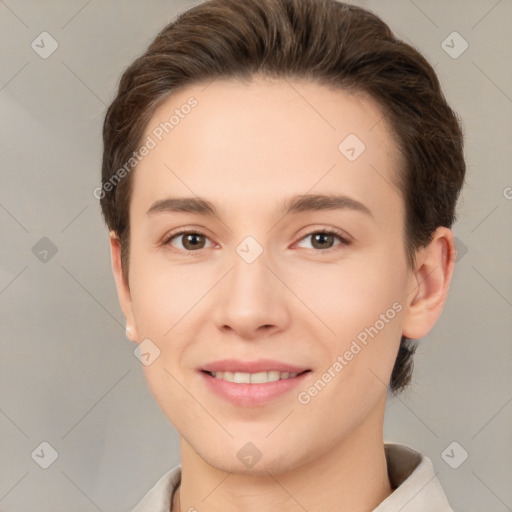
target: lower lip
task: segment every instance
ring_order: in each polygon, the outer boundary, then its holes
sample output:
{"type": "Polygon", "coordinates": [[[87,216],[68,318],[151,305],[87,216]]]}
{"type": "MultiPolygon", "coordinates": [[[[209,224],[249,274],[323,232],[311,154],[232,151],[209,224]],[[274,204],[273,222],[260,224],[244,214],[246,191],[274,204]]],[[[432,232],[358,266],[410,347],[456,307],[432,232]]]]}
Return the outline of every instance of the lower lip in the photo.
{"type": "Polygon", "coordinates": [[[214,377],[204,371],[200,371],[202,377],[213,392],[220,396],[234,405],[251,407],[264,405],[276,398],[283,395],[298,386],[310,372],[303,373],[293,378],[284,379],[276,381],[258,384],[235,383],[220,379],[214,377]]]}

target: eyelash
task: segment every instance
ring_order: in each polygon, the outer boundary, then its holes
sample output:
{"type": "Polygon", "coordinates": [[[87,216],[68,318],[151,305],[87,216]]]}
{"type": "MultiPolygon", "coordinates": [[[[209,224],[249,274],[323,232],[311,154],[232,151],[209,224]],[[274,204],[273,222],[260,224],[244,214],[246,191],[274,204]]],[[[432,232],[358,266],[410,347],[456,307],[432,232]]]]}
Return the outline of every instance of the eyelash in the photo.
{"type": "MultiPolygon", "coordinates": [[[[313,235],[317,234],[334,235],[341,243],[325,250],[312,248],[313,251],[319,253],[329,253],[341,246],[349,246],[352,242],[344,236],[343,232],[330,228],[325,228],[312,231],[300,238],[299,242],[313,235]]],[[[199,235],[209,239],[209,237],[200,231],[192,230],[183,230],[173,233],[172,233],[165,237],[162,243],[162,246],[168,246],[173,239],[183,235],[190,234],[199,235]]],[[[193,253],[200,252],[201,248],[196,250],[186,250],[183,252],[193,255],[193,253]]],[[[181,251],[181,249],[172,248],[181,251]]]]}

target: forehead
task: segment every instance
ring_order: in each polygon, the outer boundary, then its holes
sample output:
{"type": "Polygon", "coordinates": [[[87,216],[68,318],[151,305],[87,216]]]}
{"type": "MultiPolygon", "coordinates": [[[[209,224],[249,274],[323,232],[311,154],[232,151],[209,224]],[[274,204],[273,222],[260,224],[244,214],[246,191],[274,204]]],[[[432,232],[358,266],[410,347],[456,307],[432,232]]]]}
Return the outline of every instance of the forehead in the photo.
{"type": "MultiPolygon", "coordinates": [[[[326,143],[335,142],[349,128],[363,140],[370,142],[379,136],[381,141],[391,134],[383,113],[377,101],[364,92],[350,92],[342,89],[329,87],[312,81],[287,78],[273,79],[255,76],[248,83],[237,80],[216,80],[209,83],[197,84],[170,94],[155,111],[145,130],[145,135],[152,135],[158,138],[172,133],[175,140],[181,134],[187,134],[186,126],[193,128],[202,142],[207,142],[207,138],[201,136],[208,132],[210,139],[218,132],[220,137],[231,129],[243,137],[249,129],[253,144],[263,139],[266,143],[271,136],[277,135],[273,146],[290,143],[293,137],[308,136],[327,137],[326,143]],[[380,129],[373,132],[378,124],[380,129]],[[171,126],[162,126],[170,122],[171,126]],[[297,121],[303,122],[297,126],[297,121]]],[[[231,145],[239,139],[231,132],[232,137],[227,143],[231,145]]]]}
{"type": "Polygon", "coordinates": [[[392,185],[399,163],[399,152],[377,102],[367,95],[329,88],[310,81],[285,79],[266,79],[259,77],[246,84],[230,79],[191,86],[170,95],[157,109],[146,127],[142,142],[151,140],[153,147],[138,165],[134,177],[134,196],[141,195],[141,199],[163,199],[164,191],[183,196],[199,195],[223,202],[246,206],[269,199],[295,194],[330,192],[350,193],[361,198],[368,196],[380,204],[386,194],[397,201],[397,189],[392,185]]]}

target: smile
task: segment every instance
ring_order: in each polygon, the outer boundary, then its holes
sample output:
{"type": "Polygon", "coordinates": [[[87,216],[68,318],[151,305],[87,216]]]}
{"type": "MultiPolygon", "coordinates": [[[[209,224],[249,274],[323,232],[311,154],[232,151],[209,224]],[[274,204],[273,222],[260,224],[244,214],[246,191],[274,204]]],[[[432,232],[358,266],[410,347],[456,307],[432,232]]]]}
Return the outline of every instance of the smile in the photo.
{"type": "Polygon", "coordinates": [[[225,372],[219,371],[217,372],[208,372],[212,377],[234,383],[243,384],[261,384],[283,380],[291,379],[297,376],[298,373],[273,371],[266,371],[254,373],[236,372],[225,372]]]}

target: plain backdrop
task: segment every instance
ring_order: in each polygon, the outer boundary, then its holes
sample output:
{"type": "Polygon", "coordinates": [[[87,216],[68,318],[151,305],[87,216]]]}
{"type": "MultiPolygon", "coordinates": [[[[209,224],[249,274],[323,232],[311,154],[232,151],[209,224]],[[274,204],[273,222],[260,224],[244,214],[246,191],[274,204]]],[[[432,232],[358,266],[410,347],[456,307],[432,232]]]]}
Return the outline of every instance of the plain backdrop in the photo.
{"type": "MultiPolygon", "coordinates": [[[[194,2],[167,0],[59,0],[48,1],[4,0],[0,2],[0,97],[1,185],[0,189],[1,257],[0,288],[0,510],[4,512],[129,511],[164,472],[179,462],[178,437],[149,392],[132,342],[127,340],[111,272],[106,231],[92,190],[100,184],[101,126],[106,107],[112,99],[122,70],[142,52],[164,25],[194,2]]],[[[388,403],[384,439],[406,444],[430,457],[453,508],[464,512],[512,510],[512,347],[511,340],[512,318],[512,141],[512,2],[508,0],[431,0],[361,1],[354,2],[379,14],[398,36],[419,49],[435,67],[449,102],[462,118],[466,139],[467,181],[458,206],[459,219],[454,227],[459,255],[446,309],[433,331],[421,341],[416,357],[414,382],[407,392],[388,403]]]]}

